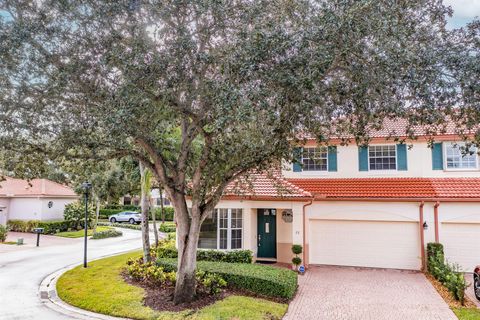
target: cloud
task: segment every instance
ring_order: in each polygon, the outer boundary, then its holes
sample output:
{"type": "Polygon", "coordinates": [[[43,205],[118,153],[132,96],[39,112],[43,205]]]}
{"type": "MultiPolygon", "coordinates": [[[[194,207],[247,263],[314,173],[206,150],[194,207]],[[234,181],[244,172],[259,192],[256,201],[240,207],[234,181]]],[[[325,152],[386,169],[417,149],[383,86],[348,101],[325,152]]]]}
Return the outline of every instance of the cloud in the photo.
{"type": "Polygon", "coordinates": [[[457,28],[465,26],[469,22],[470,22],[476,17],[480,17],[480,0],[444,0],[444,4],[452,7],[453,11],[453,15],[450,19],[449,17],[447,26],[450,28],[457,28]]]}
{"type": "Polygon", "coordinates": [[[453,18],[469,18],[473,19],[475,17],[480,16],[480,0],[444,0],[444,4],[452,7],[454,11],[453,18]]]}

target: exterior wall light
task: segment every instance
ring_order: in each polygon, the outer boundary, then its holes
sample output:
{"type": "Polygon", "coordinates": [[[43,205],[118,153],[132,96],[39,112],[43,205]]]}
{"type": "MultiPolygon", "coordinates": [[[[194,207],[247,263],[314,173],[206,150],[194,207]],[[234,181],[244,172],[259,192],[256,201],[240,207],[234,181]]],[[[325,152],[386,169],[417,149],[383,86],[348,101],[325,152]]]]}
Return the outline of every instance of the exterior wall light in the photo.
{"type": "Polygon", "coordinates": [[[424,230],[428,230],[428,225],[426,221],[423,223],[423,228],[424,230]]]}

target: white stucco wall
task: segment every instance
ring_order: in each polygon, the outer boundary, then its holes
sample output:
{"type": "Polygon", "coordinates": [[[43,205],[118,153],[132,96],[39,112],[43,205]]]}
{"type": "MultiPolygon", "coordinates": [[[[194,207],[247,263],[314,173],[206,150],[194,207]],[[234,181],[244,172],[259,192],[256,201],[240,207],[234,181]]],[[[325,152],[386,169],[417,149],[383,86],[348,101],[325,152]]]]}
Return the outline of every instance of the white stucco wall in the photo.
{"type": "MultiPolygon", "coordinates": [[[[337,172],[326,172],[322,171],[314,172],[310,171],[298,172],[292,172],[292,164],[284,163],[282,174],[288,178],[307,178],[305,177],[319,178],[323,177],[328,178],[351,178],[374,177],[480,177],[480,170],[467,171],[457,170],[432,170],[432,152],[427,143],[422,140],[417,142],[409,142],[406,146],[413,145],[412,149],[407,147],[407,161],[408,171],[402,171],[393,170],[385,171],[359,171],[358,156],[358,146],[354,144],[346,146],[337,146],[337,172]]],[[[370,145],[385,145],[390,144],[395,145],[391,140],[383,143],[373,143],[370,145]]],[[[309,142],[306,146],[315,146],[315,142],[309,142]]]]}
{"type": "Polygon", "coordinates": [[[11,198],[8,210],[8,219],[13,220],[63,220],[63,212],[66,204],[76,201],[76,198],[36,198],[11,198]],[[54,202],[52,208],[47,207],[50,201],[54,202]]]}
{"type": "Polygon", "coordinates": [[[42,203],[41,199],[37,198],[11,198],[10,203],[8,219],[11,220],[41,220],[42,203]]]}
{"type": "Polygon", "coordinates": [[[7,198],[0,198],[0,224],[5,225],[6,225],[8,213],[9,206],[10,200],[7,198]]]}
{"type": "Polygon", "coordinates": [[[42,198],[41,201],[42,201],[41,220],[63,220],[63,214],[65,206],[70,203],[77,201],[77,199],[53,198],[42,198]],[[53,206],[49,209],[48,205],[51,200],[53,206]]]}

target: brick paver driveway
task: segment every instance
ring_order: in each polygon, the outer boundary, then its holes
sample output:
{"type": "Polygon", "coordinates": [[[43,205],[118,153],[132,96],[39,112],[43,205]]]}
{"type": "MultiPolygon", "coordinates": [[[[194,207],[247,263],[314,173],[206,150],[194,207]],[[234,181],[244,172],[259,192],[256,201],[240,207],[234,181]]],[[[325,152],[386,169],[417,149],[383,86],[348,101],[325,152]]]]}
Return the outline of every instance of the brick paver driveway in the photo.
{"type": "Polygon", "coordinates": [[[284,320],[318,320],[329,319],[340,320],[344,319],[381,320],[428,320],[432,319],[439,320],[457,319],[456,317],[426,278],[421,273],[406,271],[379,269],[370,269],[343,267],[320,266],[310,268],[305,276],[299,276],[299,291],[290,305],[284,320]]]}

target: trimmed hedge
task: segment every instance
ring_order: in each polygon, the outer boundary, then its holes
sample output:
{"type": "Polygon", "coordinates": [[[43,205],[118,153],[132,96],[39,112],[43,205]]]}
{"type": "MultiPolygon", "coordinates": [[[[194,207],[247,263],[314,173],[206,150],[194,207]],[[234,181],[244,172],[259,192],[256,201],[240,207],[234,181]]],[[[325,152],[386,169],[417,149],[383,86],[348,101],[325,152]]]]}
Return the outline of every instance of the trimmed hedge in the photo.
{"type": "Polygon", "coordinates": [[[140,206],[134,205],[127,205],[115,204],[105,205],[104,209],[108,209],[121,210],[118,212],[125,211],[140,211],[140,206]]]}
{"type": "MultiPolygon", "coordinates": [[[[255,264],[230,263],[206,261],[197,261],[197,270],[203,271],[219,275],[226,280],[228,285],[235,288],[243,289],[263,295],[288,299],[292,299],[297,288],[297,274],[291,270],[255,264]]],[[[177,259],[157,259],[157,265],[163,267],[166,272],[176,271],[177,267],[177,259]]]]}
{"type": "MultiPolygon", "coordinates": [[[[251,264],[253,260],[253,255],[252,251],[248,250],[235,250],[231,251],[211,250],[203,250],[201,249],[197,251],[197,261],[208,261],[217,262],[236,263],[251,264]]],[[[178,258],[178,252],[175,246],[175,239],[168,239],[170,240],[165,240],[160,243],[157,248],[157,258],[178,258]]]]}
{"type": "Polygon", "coordinates": [[[429,273],[444,285],[452,294],[454,298],[464,304],[465,298],[465,290],[468,286],[463,274],[458,265],[450,263],[445,260],[444,254],[443,245],[438,243],[427,243],[427,253],[428,263],[427,268],[429,273]]]}
{"type": "Polygon", "coordinates": [[[91,239],[103,239],[107,238],[114,237],[122,236],[123,234],[121,231],[113,229],[109,230],[106,230],[94,233],[91,239]]]}
{"type": "Polygon", "coordinates": [[[112,215],[125,211],[126,210],[120,209],[100,209],[99,212],[99,218],[106,219],[108,219],[109,216],[112,215]]]}
{"type": "Polygon", "coordinates": [[[98,222],[97,226],[110,226],[114,227],[130,229],[137,230],[141,230],[141,225],[132,224],[122,223],[118,223],[102,222],[98,222]]]}
{"type": "MultiPolygon", "coordinates": [[[[65,220],[61,221],[50,221],[28,220],[10,220],[7,222],[7,226],[11,231],[18,232],[25,232],[32,233],[34,228],[44,228],[44,234],[54,234],[60,232],[69,231],[70,228],[76,230],[75,226],[77,222],[65,220]]],[[[83,230],[83,222],[80,222],[79,228],[83,230]]]]}
{"type": "Polygon", "coordinates": [[[161,223],[159,229],[160,232],[168,233],[172,232],[176,232],[176,224],[173,222],[164,222],[166,223],[161,223]]]}

